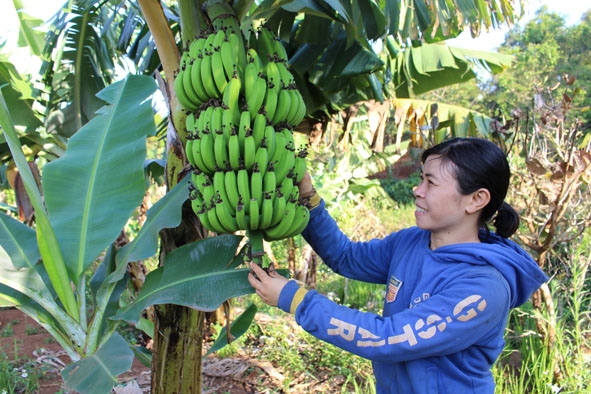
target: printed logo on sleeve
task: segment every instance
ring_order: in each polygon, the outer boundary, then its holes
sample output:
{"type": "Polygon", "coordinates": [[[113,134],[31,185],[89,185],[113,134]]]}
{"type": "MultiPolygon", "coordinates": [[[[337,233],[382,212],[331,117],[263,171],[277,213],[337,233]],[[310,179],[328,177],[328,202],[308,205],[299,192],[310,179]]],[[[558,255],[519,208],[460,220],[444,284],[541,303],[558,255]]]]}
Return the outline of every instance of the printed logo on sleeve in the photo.
{"type": "Polygon", "coordinates": [[[399,290],[403,283],[402,281],[393,276],[391,276],[387,287],[386,300],[386,302],[390,303],[395,301],[397,297],[398,293],[399,290]]]}

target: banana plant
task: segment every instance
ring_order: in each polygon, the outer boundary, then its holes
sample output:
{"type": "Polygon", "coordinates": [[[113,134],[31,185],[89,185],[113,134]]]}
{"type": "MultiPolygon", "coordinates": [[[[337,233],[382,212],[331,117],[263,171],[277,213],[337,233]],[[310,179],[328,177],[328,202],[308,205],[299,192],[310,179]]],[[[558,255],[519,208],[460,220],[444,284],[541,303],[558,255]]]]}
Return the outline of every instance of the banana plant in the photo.
{"type": "MultiPolygon", "coordinates": [[[[204,311],[216,310],[226,299],[253,292],[247,280],[247,268],[236,268],[243,262],[244,252],[237,252],[242,236],[229,235],[206,239],[187,244],[166,255],[166,265],[151,272],[136,299],[128,304],[120,303],[128,282],[127,263],[151,257],[157,253],[159,230],[177,226],[181,221],[182,208],[188,197],[188,176],[181,180],[147,212],[146,221],[132,241],[118,250],[113,243],[143,199],[146,187],[144,171],[147,137],[155,134],[154,115],[150,100],[157,87],[152,78],[144,76],[131,76],[100,91],[98,97],[106,103],[94,118],[77,132],[69,141],[65,155],[46,165],[42,173],[43,191],[38,187],[29,168],[4,98],[0,90],[0,125],[35,211],[36,226],[32,229],[7,214],[0,213],[0,306],[19,308],[46,329],[65,350],[72,362],[62,372],[65,384],[80,393],[109,393],[117,382],[117,376],[130,368],[135,354],[142,354],[141,350],[128,343],[117,331],[125,321],[149,330],[150,323],[140,316],[147,306],[172,302],[204,311]]],[[[231,335],[243,332],[253,318],[252,307],[247,318],[232,327],[231,335]]]]}

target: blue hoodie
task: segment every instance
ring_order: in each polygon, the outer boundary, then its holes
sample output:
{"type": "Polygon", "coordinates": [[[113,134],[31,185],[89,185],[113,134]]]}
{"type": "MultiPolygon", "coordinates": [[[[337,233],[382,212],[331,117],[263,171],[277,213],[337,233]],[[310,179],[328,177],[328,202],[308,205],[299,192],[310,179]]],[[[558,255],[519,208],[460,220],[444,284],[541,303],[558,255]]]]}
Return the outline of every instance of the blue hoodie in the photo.
{"type": "Polygon", "coordinates": [[[387,285],[382,316],[351,309],[337,304],[315,291],[300,288],[295,281],[290,281],[281,292],[278,307],[295,315],[296,321],[308,332],[320,339],[372,361],[376,379],[377,393],[484,394],[495,393],[491,368],[504,346],[504,336],[509,310],[526,302],[534,291],[548,279],[531,257],[515,243],[491,232],[487,238],[483,232],[480,244],[457,244],[430,250],[430,232],[414,227],[393,233],[386,237],[365,242],[353,242],[341,232],[326,210],[323,200],[320,206],[312,210],[310,222],[302,235],[327,265],[337,273],[349,278],[387,285]]]}

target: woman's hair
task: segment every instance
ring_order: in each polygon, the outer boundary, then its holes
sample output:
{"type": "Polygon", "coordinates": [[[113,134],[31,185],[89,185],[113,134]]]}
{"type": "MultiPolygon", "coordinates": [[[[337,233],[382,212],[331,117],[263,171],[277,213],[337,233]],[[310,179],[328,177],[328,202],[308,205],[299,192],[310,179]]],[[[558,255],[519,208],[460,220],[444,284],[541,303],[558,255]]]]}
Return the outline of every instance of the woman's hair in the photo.
{"type": "Polygon", "coordinates": [[[467,195],[481,188],[488,189],[491,198],[489,202],[480,213],[479,225],[488,231],[487,223],[492,221],[498,235],[507,238],[514,234],[519,225],[519,216],[515,210],[504,201],[508,190],[510,178],[510,168],[506,157],[502,150],[492,142],[484,139],[476,138],[454,138],[445,141],[424,151],[421,159],[424,164],[429,155],[439,155],[443,163],[454,163],[453,169],[459,185],[460,193],[467,195]]]}

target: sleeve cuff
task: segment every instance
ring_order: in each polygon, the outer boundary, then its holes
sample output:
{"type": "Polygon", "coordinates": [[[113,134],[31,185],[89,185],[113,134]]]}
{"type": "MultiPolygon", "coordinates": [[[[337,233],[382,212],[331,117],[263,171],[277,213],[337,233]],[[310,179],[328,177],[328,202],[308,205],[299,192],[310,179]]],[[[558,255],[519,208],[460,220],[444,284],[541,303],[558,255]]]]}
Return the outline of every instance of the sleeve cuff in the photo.
{"type": "Polygon", "coordinates": [[[284,287],[281,292],[279,298],[278,303],[278,307],[284,311],[295,315],[297,308],[302,301],[304,297],[308,290],[299,286],[296,281],[290,280],[284,287]]]}

